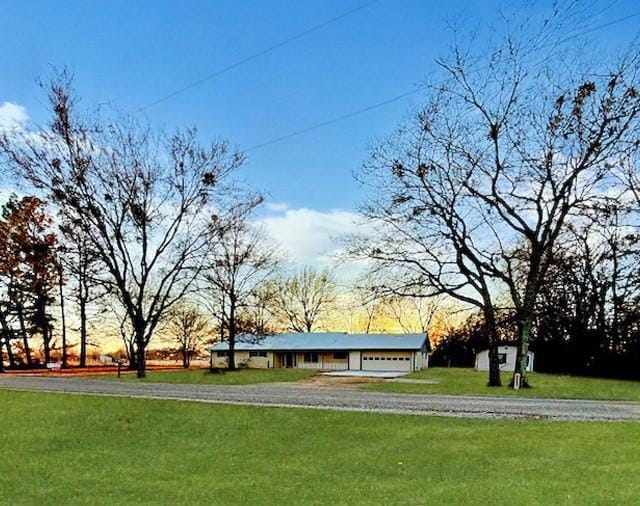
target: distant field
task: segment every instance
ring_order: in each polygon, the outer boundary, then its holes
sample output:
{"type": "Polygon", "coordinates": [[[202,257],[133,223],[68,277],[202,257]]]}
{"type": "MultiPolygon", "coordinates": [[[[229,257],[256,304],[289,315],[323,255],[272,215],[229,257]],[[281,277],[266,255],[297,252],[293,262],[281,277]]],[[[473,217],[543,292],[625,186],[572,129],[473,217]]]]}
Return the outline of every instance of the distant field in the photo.
{"type": "Polygon", "coordinates": [[[511,373],[502,373],[503,388],[490,388],[486,386],[488,373],[465,368],[432,368],[414,373],[403,377],[409,379],[437,380],[439,384],[418,384],[389,382],[369,384],[364,388],[376,391],[421,394],[482,395],[501,395],[553,398],[576,399],[625,400],[640,401],[640,382],[535,373],[528,375],[533,388],[516,391],[506,387],[511,379],[511,373]]]}
{"type": "MultiPolygon", "coordinates": [[[[238,385],[277,382],[289,382],[301,380],[312,375],[315,371],[292,369],[243,369],[235,371],[228,371],[222,374],[214,374],[205,369],[190,369],[186,370],[158,371],[148,371],[145,379],[138,379],[133,372],[126,372],[119,381],[136,381],[170,383],[197,384],[238,385]]],[[[115,376],[103,376],[100,378],[117,380],[119,379],[115,376]]]]}
{"type": "Polygon", "coordinates": [[[0,461],[2,504],[233,504],[254,505],[277,504],[509,504],[634,504],[640,496],[640,441],[637,423],[616,423],[477,420],[312,410],[216,405],[182,402],[0,391],[3,457],[0,461]]]}

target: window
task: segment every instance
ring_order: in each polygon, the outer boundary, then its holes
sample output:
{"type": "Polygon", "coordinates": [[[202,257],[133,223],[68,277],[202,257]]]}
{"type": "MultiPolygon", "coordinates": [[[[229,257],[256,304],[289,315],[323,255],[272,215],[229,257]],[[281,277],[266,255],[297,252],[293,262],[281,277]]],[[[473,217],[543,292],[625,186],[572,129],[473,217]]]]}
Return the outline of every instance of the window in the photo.
{"type": "Polygon", "coordinates": [[[217,357],[227,357],[228,355],[228,351],[218,351],[217,353],[217,357]]]}
{"type": "Polygon", "coordinates": [[[498,361],[499,365],[506,365],[507,361],[507,354],[505,353],[498,353],[498,361]]]}
{"type": "Polygon", "coordinates": [[[343,351],[341,352],[334,352],[333,355],[333,359],[336,360],[346,360],[348,357],[348,353],[343,351]]]}
{"type": "Polygon", "coordinates": [[[263,351],[251,351],[250,350],[249,355],[251,358],[258,357],[262,357],[266,358],[267,356],[267,352],[263,351]]]}
{"type": "Polygon", "coordinates": [[[304,362],[311,363],[318,363],[318,353],[316,352],[308,352],[304,354],[304,362]]]}

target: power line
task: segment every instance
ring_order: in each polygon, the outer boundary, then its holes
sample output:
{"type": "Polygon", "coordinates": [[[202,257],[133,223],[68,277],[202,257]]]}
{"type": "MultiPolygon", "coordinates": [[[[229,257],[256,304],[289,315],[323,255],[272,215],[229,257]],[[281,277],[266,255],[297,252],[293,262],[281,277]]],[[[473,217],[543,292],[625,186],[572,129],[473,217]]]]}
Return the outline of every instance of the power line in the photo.
{"type": "Polygon", "coordinates": [[[259,144],[254,145],[244,150],[244,152],[247,152],[265,147],[272,144],[283,141],[296,136],[339,122],[364,113],[391,103],[416,93],[427,87],[424,85],[409,91],[380,102],[342,115],[310,126],[270,140],[259,144]]]}
{"type": "Polygon", "coordinates": [[[278,49],[325,27],[353,14],[371,6],[380,0],[373,0],[356,7],[321,23],[313,26],[282,41],[250,55],[213,72],[176,90],[165,95],[147,104],[139,109],[139,112],[144,111],[176,96],[184,92],[194,88],[229,71],[278,49]]]}
{"type": "MultiPolygon", "coordinates": [[[[390,98],[376,103],[341,115],[309,126],[249,147],[243,151],[248,152],[266,147],[304,134],[339,122],[359,115],[384,106],[412,95],[427,88],[428,84],[418,86],[413,89],[390,98]]],[[[639,16],[640,16],[640,11],[636,12],[609,22],[569,36],[552,45],[561,44],[578,37],[603,29],[639,16]]],[[[475,68],[475,72],[488,68],[488,65],[475,68]]],[[[542,49],[546,46],[542,46],[536,49],[542,49]]]]}
{"type": "Polygon", "coordinates": [[[561,44],[567,41],[581,36],[586,35],[595,31],[612,26],[619,23],[626,21],[635,17],[640,16],[640,11],[636,11],[636,12],[628,15],[595,27],[590,28],[576,34],[572,35],[560,40],[557,44],[561,44]]]}

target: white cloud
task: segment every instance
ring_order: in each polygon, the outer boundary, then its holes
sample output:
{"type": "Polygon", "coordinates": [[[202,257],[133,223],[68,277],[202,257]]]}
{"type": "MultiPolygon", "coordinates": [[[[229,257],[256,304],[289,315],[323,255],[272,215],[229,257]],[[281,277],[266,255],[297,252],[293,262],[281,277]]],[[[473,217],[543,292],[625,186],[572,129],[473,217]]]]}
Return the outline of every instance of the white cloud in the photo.
{"type": "MultiPolygon", "coordinates": [[[[258,221],[266,230],[270,236],[280,243],[292,262],[299,265],[309,265],[321,268],[334,266],[334,256],[342,251],[342,246],[339,240],[340,236],[353,233],[360,229],[362,219],[357,213],[343,210],[331,210],[325,212],[307,208],[292,209],[287,206],[280,214],[262,218],[258,221]]],[[[362,266],[356,267],[359,271],[362,266]]]]}
{"type": "Polygon", "coordinates": [[[287,203],[279,202],[266,202],[265,205],[266,210],[270,212],[277,213],[281,213],[286,211],[289,209],[289,205],[287,203]]]}
{"type": "Polygon", "coordinates": [[[10,102],[4,102],[0,107],[0,130],[6,130],[14,128],[20,128],[24,127],[29,119],[29,117],[24,107],[10,102]]]}

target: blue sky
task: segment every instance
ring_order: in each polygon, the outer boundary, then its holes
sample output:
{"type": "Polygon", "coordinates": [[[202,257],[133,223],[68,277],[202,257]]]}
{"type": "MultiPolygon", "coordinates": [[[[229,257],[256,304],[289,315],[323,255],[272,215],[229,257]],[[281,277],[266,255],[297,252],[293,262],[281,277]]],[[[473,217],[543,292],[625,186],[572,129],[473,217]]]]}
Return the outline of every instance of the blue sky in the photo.
{"type": "MultiPolygon", "coordinates": [[[[0,41],[0,103],[20,104],[35,123],[46,119],[44,99],[34,80],[49,74],[51,66],[67,66],[76,74],[76,86],[86,105],[108,102],[125,111],[133,111],[216,70],[362,4],[368,0],[311,0],[298,2],[279,0],[217,1],[43,1],[1,0],[0,41]]],[[[374,4],[275,51],[146,110],[151,121],[169,128],[196,125],[204,138],[221,137],[243,149],[372,104],[410,90],[434,69],[433,59],[444,52],[451,38],[444,20],[467,15],[480,23],[492,20],[500,3],[480,0],[433,2],[414,0],[380,0],[374,4]]],[[[241,175],[254,187],[268,193],[272,212],[282,218],[303,208],[320,220],[337,210],[347,216],[363,197],[351,174],[366,157],[368,143],[390,132],[420,98],[416,95],[353,118],[249,153],[248,162],[241,175]]],[[[610,6],[597,20],[604,23],[639,10],[637,2],[631,0],[593,2],[594,13],[610,6]]],[[[598,40],[622,44],[637,31],[640,17],[597,33],[598,40]]],[[[541,10],[550,4],[541,1],[534,9],[541,10]]],[[[309,213],[298,217],[310,221],[309,213]]]]}

